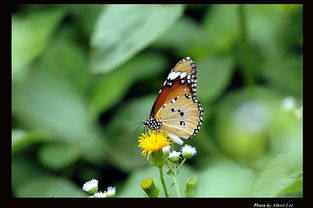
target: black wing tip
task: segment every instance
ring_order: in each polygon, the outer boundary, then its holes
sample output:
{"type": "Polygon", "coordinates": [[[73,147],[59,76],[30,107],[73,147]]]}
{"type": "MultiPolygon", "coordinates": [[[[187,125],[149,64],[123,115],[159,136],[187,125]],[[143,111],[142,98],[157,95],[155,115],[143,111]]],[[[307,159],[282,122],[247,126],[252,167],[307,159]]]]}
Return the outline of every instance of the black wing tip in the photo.
{"type": "Polygon", "coordinates": [[[191,63],[195,63],[194,62],[188,55],[187,57],[181,58],[177,64],[180,63],[188,61],[191,63]]]}
{"type": "Polygon", "coordinates": [[[195,137],[199,132],[201,128],[203,123],[204,111],[203,107],[202,106],[195,96],[192,96],[193,102],[198,104],[198,108],[200,112],[199,119],[199,121],[196,128],[193,131],[192,135],[189,136],[188,139],[195,137]]]}
{"type": "Polygon", "coordinates": [[[197,71],[197,67],[194,61],[188,56],[183,58],[182,57],[179,61],[176,65],[177,65],[184,62],[189,61],[190,64],[192,69],[193,69],[193,73],[196,73],[197,71]]]}

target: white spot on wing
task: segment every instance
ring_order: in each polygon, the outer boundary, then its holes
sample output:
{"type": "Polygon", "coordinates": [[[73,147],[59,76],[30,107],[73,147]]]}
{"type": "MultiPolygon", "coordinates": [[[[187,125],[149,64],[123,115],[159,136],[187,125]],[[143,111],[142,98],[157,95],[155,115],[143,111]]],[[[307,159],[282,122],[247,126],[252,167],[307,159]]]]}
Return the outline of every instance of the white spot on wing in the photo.
{"type": "Polygon", "coordinates": [[[180,76],[181,79],[187,75],[187,73],[186,72],[182,72],[181,71],[180,76]]]}
{"type": "Polygon", "coordinates": [[[172,72],[168,75],[168,79],[173,80],[180,75],[180,72],[172,72]]]}

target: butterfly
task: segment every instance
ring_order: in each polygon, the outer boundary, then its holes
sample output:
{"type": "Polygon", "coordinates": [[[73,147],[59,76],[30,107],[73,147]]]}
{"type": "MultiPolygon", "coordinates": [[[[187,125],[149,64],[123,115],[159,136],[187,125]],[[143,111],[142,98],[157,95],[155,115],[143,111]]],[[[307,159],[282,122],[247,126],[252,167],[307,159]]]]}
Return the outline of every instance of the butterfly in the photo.
{"type": "Polygon", "coordinates": [[[202,107],[196,96],[197,74],[197,67],[190,57],[187,57],[180,60],[170,72],[160,90],[151,110],[149,119],[142,121],[142,124],[153,130],[158,130],[177,137],[187,139],[196,135],[199,131],[202,125],[204,112],[202,107]]]}

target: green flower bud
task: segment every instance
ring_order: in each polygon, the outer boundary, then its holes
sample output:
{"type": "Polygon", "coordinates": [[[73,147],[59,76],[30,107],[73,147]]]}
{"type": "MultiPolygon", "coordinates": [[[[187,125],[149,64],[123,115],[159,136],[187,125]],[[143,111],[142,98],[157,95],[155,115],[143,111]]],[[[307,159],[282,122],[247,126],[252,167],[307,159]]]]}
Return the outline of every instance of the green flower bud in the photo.
{"type": "Polygon", "coordinates": [[[165,158],[162,150],[160,150],[155,152],[154,152],[150,155],[152,155],[151,159],[149,159],[150,163],[155,166],[160,167],[161,167],[165,164],[166,160],[166,158],[165,158]]]}
{"type": "Polygon", "coordinates": [[[186,182],[185,195],[187,197],[194,197],[196,194],[198,183],[199,182],[195,179],[190,179],[192,178],[188,179],[186,182]]]}
{"type": "Polygon", "coordinates": [[[166,172],[168,175],[173,174],[173,171],[169,168],[167,168],[166,172]]]}
{"type": "Polygon", "coordinates": [[[140,185],[141,187],[145,192],[149,198],[157,198],[159,194],[159,190],[155,185],[152,179],[151,178],[147,178],[143,181],[142,181],[140,185]]]}

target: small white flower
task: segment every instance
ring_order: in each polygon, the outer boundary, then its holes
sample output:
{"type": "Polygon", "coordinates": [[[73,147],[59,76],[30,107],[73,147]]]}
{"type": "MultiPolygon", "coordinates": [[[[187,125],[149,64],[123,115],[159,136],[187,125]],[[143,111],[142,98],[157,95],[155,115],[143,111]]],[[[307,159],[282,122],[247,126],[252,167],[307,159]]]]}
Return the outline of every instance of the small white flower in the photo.
{"type": "Polygon", "coordinates": [[[116,188],[114,187],[109,186],[107,189],[107,197],[115,197],[116,192],[116,188]]]}
{"type": "Polygon", "coordinates": [[[179,160],[180,152],[174,151],[173,151],[169,154],[168,158],[173,162],[178,162],[179,160]]]}
{"type": "Polygon", "coordinates": [[[100,192],[102,191],[95,193],[93,196],[96,198],[106,198],[107,196],[107,192],[100,192]]]}
{"type": "Polygon", "coordinates": [[[168,151],[172,148],[170,147],[172,146],[168,145],[162,148],[162,150],[163,152],[168,151]]]}
{"type": "Polygon", "coordinates": [[[181,148],[183,158],[188,159],[189,159],[195,155],[197,153],[196,148],[186,144],[186,145],[183,146],[182,149],[181,148]]]}
{"type": "Polygon", "coordinates": [[[98,181],[95,179],[93,179],[87,182],[83,185],[82,189],[90,194],[93,194],[97,192],[98,190],[98,181]]]}
{"type": "Polygon", "coordinates": [[[163,146],[162,150],[165,156],[166,155],[167,156],[170,152],[171,147],[172,146],[168,145],[164,147],[163,146]]]}
{"type": "Polygon", "coordinates": [[[282,101],[281,106],[284,111],[290,111],[294,109],[295,109],[296,102],[294,97],[293,96],[289,96],[285,98],[282,101]]]}
{"type": "Polygon", "coordinates": [[[175,135],[169,134],[169,138],[173,140],[172,141],[180,145],[184,144],[183,143],[183,142],[179,137],[175,135]]]}

